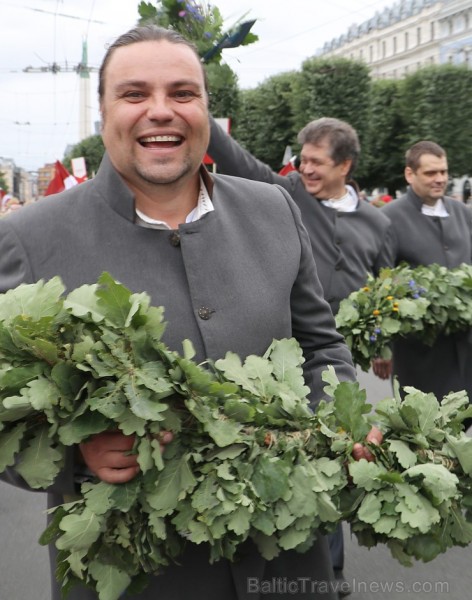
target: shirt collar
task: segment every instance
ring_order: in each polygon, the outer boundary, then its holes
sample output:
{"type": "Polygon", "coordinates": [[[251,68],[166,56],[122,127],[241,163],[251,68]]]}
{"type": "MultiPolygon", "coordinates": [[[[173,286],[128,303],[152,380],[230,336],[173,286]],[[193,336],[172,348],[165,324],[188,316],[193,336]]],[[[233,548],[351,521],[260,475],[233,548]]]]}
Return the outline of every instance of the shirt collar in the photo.
{"type": "MultiPolygon", "coordinates": [[[[197,205],[187,216],[184,223],[190,223],[199,220],[206,214],[214,210],[214,206],[211,199],[203,178],[202,174],[200,174],[200,188],[197,205]]],[[[146,227],[151,227],[157,229],[171,229],[168,224],[164,221],[154,219],[148,216],[137,208],[135,208],[137,218],[136,221],[139,225],[146,227]]]]}
{"type": "Polygon", "coordinates": [[[421,208],[421,212],[426,215],[429,216],[444,217],[448,217],[449,215],[444,204],[443,199],[439,198],[434,205],[428,205],[423,203],[421,208]]]}
{"type": "Polygon", "coordinates": [[[334,200],[335,199],[322,200],[321,203],[325,206],[332,208],[340,212],[353,212],[357,209],[358,203],[358,197],[353,187],[347,184],[346,189],[346,194],[342,198],[334,200]]]}

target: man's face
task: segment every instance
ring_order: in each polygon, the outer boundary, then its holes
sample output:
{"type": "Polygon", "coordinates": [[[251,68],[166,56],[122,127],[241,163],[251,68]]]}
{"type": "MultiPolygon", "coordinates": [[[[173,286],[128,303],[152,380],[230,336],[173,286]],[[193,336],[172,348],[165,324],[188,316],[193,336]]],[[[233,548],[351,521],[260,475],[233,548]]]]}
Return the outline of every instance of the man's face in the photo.
{"type": "Polygon", "coordinates": [[[192,50],[183,44],[173,44],[166,41],[145,41],[117,48],[111,56],[105,72],[104,92],[101,104],[103,141],[113,165],[131,187],[140,189],[151,184],[169,184],[184,182],[194,177],[201,164],[208,145],[209,131],[207,100],[202,67],[192,50]]]}
{"type": "Polygon", "coordinates": [[[434,205],[439,198],[442,198],[445,192],[448,180],[448,166],[446,157],[438,157],[431,154],[423,154],[420,158],[420,163],[418,168],[414,171],[409,167],[405,167],[405,178],[415,193],[422,199],[423,203],[430,205],[434,205]]]}
{"type": "Polygon", "coordinates": [[[307,191],[314,196],[320,199],[339,198],[345,193],[345,182],[352,162],[348,160],[336,165],[330,155],[330,148],[327,139],[316,145],[309,143],[304,144],[301,151],[301,161],[299,170],[304,185],[307,191]]]}

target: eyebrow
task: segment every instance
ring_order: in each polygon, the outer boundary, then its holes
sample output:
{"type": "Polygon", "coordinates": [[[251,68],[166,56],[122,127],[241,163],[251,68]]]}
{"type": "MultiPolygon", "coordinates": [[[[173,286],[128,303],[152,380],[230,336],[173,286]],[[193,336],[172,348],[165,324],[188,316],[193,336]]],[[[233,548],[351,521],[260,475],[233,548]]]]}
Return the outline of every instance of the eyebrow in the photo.
{"type": "MultiPolygon", "coordinates": [[[[143,88],[148,87],[149,83],[148,81],[130,79],[117,83],[114,88],[116,92],[130,87],[143,88]]],[[[205,89],[201,82],[194,79],[181,79],[170,82],[169,88],[179,88],[189,86],[200,89],[205,89]]]]}

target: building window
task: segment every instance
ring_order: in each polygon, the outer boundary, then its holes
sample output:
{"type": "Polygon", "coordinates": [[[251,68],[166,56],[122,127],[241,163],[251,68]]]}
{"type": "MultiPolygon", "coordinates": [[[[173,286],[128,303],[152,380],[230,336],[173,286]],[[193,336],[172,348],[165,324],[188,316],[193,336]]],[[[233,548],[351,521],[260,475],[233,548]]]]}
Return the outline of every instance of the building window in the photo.
{"type": "Polygon", "coordinates": [[[405,50],[408,50],[409,46],[409,33],[407,32],[405,32],[405,50]]]}
{"type": "Polygon", "coordinates": [[[431,22],[431,40],[432,42],[435,38],[435,23],[433,22],[431,22]]]}
{"type": "Polygon", "coordinates": [[[373,61],[373,47],[371,44],[369,47],[369,62],[372,63],[373,61]]]}
{"type": "Polygon", "coordinates": [[[382,58],[385,58],[386,56],[386,42],[384,41],[382,41],[382,58]]]}
{"type": "Polygon", "coordinates": [[[417,30],[417,45],[420,45],[421,43],[421,27],[418,27],[417,30]]]}
{"type": "Polygon", "coordinates": [[[393,54],[396,55],[397,51],[397,38],[395,35],[393,38],[393,54]]]}

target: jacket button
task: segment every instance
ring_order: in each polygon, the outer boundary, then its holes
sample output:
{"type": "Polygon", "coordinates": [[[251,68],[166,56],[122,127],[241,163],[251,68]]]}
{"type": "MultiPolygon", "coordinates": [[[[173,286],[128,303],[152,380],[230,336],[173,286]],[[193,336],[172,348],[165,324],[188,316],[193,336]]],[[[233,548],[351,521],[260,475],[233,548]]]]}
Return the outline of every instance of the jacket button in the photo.
{"type": "Polygon", "coordinates": [[[209,320],[214,310],[211,309],[207,307],[200,307],[198,310],[198,316],[203,320],[209,320]]]}
{"type": "Polygon", "coordinates": [[[171,245],[175,247],[179,246],[180,244],[180,235],[177,231],[173,231],[169,236],[169,240],[171,245]]]}

